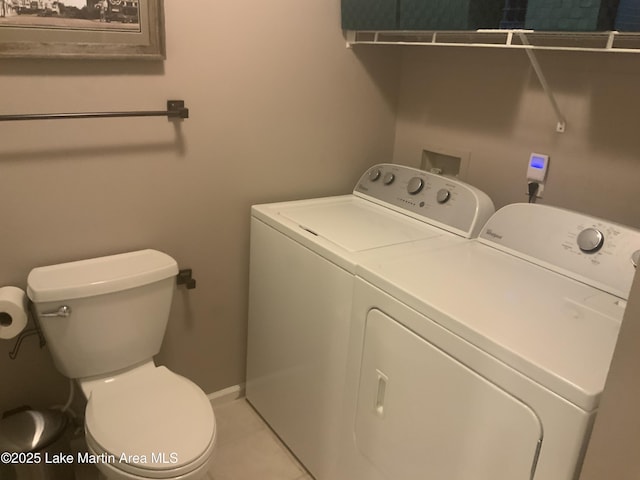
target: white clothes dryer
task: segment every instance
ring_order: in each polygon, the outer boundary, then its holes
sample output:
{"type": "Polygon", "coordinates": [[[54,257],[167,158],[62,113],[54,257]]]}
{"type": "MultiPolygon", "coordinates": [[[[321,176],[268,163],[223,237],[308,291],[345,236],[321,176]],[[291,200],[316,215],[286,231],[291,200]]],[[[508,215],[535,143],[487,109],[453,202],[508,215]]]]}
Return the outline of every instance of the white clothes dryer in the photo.
{"type": "Polygon", "coordinates": [[[437,248],[468,241],[477,234],[494,209],[489,197],[477,189],[456,180],[399,165],[385,164],[372,167],[361,177],[351,195],[253,206],[251,221],[250,284],[246,396],[248,400],[307,469],[317,480],[332,480],[338,452],[355,269],[362,254],[380,251],[391,245],[405,246],[418,241],[437,248]]]}
{"type": "Polygon", "coordinates": [[[405,248],[388,247],[383,262],[374,255],[360,259],[355,289],[347,374],[340,465],[336,480],[422,480],[426,478],[453,480],[576,480],[613,353],[640,250],[640,231],[566,210],[534,204],[514,204],[497,211],[476,239],[436,251],[418,241],[405,248]]]}

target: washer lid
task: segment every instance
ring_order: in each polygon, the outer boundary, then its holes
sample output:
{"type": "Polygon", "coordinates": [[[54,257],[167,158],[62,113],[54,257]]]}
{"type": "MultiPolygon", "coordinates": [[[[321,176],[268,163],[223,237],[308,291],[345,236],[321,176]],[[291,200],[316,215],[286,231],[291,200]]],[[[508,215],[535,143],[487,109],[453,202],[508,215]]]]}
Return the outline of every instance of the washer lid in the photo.
{"type": "Polygon", "coordinates": [[[209,400],[196,384],[162,367],[157,368],[121,379],[117,379],[93,390],[86,409],[86,428],[95,441],[108,453],[115,456],[115,463],[124,463],[140,468],[155,470],[176,469],[198,460],[210,445],[215,427],[214,414],[209,400]]]}
{"type": "Polygon", "coordinates": [[[441,235],[446,232],[436,227],[354,196],[343,196],[273,204],[257,207],[280,222],[284,219],[322,239],[326,240],[350,253],[360,252],[389,245],[409,242],[441,235]]]}

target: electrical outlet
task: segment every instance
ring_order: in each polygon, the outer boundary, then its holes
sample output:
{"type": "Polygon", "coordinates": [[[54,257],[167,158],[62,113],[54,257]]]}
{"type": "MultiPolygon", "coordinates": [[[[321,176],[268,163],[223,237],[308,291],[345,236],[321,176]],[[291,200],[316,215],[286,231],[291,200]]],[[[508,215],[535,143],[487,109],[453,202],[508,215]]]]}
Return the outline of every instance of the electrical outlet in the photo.
{"type": "MultiPolygon", "coordinates": [[[[527,189],[529,182],[534,182],[538,184],[538,189],[536,194],[536,198],[542,198],[545,183],[548,170],[549,160],[549,156],[544,154],[531,153],[529,160],[526,177],[527,179],[527,189]]],[[[528,190],[527,191],[527,196],[529,195],[528,190]]]]}
{"type": "MultiPolygon", "coordinates": [[[[544,187],[544,183],[539,183],[539,186],[536,194],[536,198],[542,198],[543,196],[544,187]]],[[[528,190],[527,191],[526,189],[525,194],[528,198],[529,195],[528,190]]],[[[528,184],[527,187],[528,189],[528,184]]]]}

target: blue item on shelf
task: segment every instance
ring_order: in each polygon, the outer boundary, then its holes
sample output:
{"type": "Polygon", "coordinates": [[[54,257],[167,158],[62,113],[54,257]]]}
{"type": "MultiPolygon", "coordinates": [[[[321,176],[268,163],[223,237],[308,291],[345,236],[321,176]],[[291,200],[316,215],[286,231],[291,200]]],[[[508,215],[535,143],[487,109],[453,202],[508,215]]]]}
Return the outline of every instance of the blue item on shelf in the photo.
{"type": "Polygon", "coordinates": [[[640,31],[640,0],[620,0],[615,23],[615,29],[619,31],[627,31],[636,32],[640,31]]]}
{"type": "Polygon", "coordinates": [[[398,0],[341,0],[342,29],[347,30],[393,30],[397,29],[398,6],[398,0]]]}
{"type": "Polygon", "coordinates": [[[606,31],[612,29],[619,0],[529,0],[525,23],[525,28],[543,31],[606,31]]]}
{"type": "Polygon", "coordinates": [[[502,19],[500,23],[500,29],[523,29],[525,26],[525,20],[528,0],[506,0],[504,6],[502,19]]]}
{"type": "Polygon", "coordinates": [[[484,28],[499,28],[504,0],[401,0],[400,8],[399,23],[400,30],[474,30],[484,28]]]}

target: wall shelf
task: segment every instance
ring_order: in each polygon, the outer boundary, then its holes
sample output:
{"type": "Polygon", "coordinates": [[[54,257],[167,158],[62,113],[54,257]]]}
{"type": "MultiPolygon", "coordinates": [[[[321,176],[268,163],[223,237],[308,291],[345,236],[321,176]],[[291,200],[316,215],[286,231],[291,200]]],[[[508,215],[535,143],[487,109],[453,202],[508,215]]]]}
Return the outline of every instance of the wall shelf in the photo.
{"type": "Polygon", "coordinates": [[[535,52],[539,50],[629,53],[640,53],[640,33],[633,33],[612,31],[600,32],[542,32],[531,30],[486,29],[470,31],[345,31],[348,49],[355,45],[393,45],[483,47],[520,49],[525,51],[542,87],[557,118],[555,132],[564,133],[566,129],[566,120],[545,77],[535,52]]]}
{"type": "Polygon", "coordinates": [[[640,53],[640,33],[610,31],[604,32],[542,32],[530,30],[489,30],[463,31],[346,31],[347,46],[364,44],[387,45],[444,46],[488,47],[493,48],[507,48],[535,50],[583,51],[596,52],[640,53]]]}

